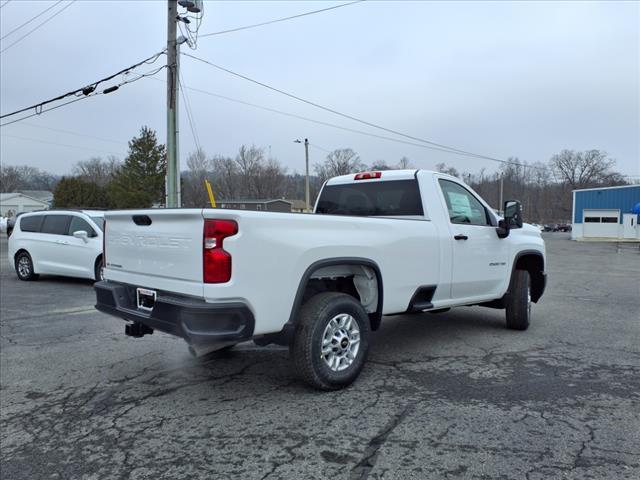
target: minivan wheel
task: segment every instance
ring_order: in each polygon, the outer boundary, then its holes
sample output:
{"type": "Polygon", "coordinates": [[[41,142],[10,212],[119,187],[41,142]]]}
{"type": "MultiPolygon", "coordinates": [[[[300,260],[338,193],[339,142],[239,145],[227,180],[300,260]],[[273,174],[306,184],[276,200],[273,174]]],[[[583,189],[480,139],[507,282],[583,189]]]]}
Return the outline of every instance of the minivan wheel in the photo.
{"type": "Polygon", "coordinates": [[[364,365],[369,349],[370,322],[367,314],[359,302],[353,296],[336,292],[326,292],[316,295],[303,305],[290,348],[290,353],[295,371],[300,378],[312,387],[323,390],[336,390],[350,385],[359,375],[364,365]]]}
{"type": "Polygon", "coordinates": [[[100,257],[96,262],[94,270],[94,275],[95,281],[100,281],[104,280],[104,263],[102,257],[100,257]]]}
{"type": "Polygon", "coordinates": [[[507,328],[517,330],[525,330],[529,327],[531,315],[531,305],[530,276],[528,271],[524,270],[514,270],[508,295],[505,300],[506,322],[507,328]]]}
{"type": "Polygon", "coordinates": [[[27,281],[38,280],[39,275],[34,273],[33,263],[31,257],[27,252],[23,251],[18,254],[15,259],[15,268],[17,275],[20,280],[27,281]]]}

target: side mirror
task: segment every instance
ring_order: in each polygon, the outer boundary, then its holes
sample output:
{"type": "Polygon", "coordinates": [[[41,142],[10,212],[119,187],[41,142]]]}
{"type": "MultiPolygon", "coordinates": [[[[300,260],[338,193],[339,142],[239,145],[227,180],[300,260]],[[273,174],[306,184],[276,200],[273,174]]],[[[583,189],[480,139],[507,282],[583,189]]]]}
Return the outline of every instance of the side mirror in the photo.
{"type": "Polygon", "coordinates": [[[509,228],[522,228],[523,224],[522,206],[521,203],[515,200],[509,200],[504,203],[504,217],[505,223],[509,224],[509,228]]]}
{"type": "Polygon", "coordinates": [[[508,237],[510,230],[516,228],[522,228],[523,224],[522,215],[522,206],[520,202],[513,200],[509,200],[504,203],[504,219],[499,221],[498,227],[495,229],[499,238],[504,238],[508,237]]]}
{"type": "Polygon", "coordinates": [[[81,230],[73,232],[73,236],[76,238],[80,238],[81,239],[86,243],[88,242],[88,233],[84,230],[81,230]]]}

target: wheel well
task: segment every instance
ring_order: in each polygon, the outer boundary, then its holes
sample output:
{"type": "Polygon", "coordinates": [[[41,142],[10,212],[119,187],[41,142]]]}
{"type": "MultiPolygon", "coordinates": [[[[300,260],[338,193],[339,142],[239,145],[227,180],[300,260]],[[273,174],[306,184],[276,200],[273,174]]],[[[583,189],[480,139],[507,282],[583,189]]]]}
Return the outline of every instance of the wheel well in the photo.
{"type": "Polygon", "coordinates": [[[26,249],[22,248],[17,251],[16,252],[14,256],[14,264],[17,259],[17,258],[22,252],[27,253],[30,257],[30,254],[26,249]]]}
{"type": "Polygon", "coordinates": [[[541,255],[537,254],[526,254],[517,258],[514,270],[525,270],[529,272],[531,283],[531,300],[536,303],[542,295],[544,288],[544,261],[541,255]]]}
{"type": "Polygon", "coordinates": [[[289,323],[295,323],[295,318],[301,306],[314,296],[320,293],[333,291],[348,294],[359,301],[369,316],[372,330],[377,330],[380,324],[382,309],[382,279],[377,265],[363,261],[354,263],[348,262],[344,263],[332,262],[322,265],[313,266],[306,272],[300,285],[289,323]]]}
{"type": "Polygon", "coordinates": [[[96,258],[95,262],[94,263],[94,270],[98,265],[98,264],[102,259],[103,258],[103,254],[101,252],[96,258]]]}

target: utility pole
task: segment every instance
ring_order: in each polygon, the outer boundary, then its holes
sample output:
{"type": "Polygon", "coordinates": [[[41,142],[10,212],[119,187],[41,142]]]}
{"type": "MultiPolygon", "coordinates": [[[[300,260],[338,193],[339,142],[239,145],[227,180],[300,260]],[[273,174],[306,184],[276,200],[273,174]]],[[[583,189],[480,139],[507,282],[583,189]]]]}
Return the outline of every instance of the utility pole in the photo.
{"type": "Polygon", "coordinates": [[[310,212],[310,197],[309,174],[309,143],[306,137],[304,142],[305,148],[306,170],[305,187],[305,191],[306,209],[307,213],[310,212]]]}
{"type": "Polygon", "coordinates": [[[500,179],[500,186],[499,193],[500,197],[499,202],[499,211],[503,213],[504,215],[503,208],[503,186],[504,174],[505,173],[501,172],[500,179]]]}
{"type": "MultiPolygon", "coordinates": [[[[310,198],[309,175],[309,152],[308,148],[309,144],[307,137],[304,141],[305,151],[305,165],[306,169],[305,186],[305,197],[306,211],[310,213],[310,198]]],[[[293,143],[302,143],[300,139],[296,139],[293,143]]]]}
{"type": "Polygon", "coordinates": [[[178,152],[178,102],[177,98],[178,92],[178,44],[176,39],[178,15],[178,4],[176,0],[168,0],[167,52],[167,139],[166,143],[167,155],[166,208],[180,208],[180,174],[178,152]]]}

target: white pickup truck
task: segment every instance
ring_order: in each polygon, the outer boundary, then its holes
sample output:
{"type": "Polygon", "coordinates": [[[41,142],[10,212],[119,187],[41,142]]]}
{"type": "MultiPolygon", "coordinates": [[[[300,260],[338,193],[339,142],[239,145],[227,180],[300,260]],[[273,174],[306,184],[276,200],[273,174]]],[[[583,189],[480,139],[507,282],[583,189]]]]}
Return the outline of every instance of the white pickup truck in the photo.
{"type": "Polygon", "coordinates": [[[355,380],[362,369],[368,353],[371,332],[378,329],[383,316],[438,311],[459,306],[477,305],[506,309],[506,327],[524,331],[529,325],[532,302],[538,302],[546,287],[545,246],[538,229],[523,223],[520,203],[507,201],[503,220],[476,193],[457,178],[426,170],[401,170],[353,174],[332,178],[323,185],[313,215],[221,209],[152,209],[106,212],[104,234],[105,280],[95,283],[98,310],[127,320],[126,333],[136,338],[160,330],[186,339],[192,354],[201,355],[251,339],[260,345],[275,343],[289,346],[295,370],[302,379],[314,387],[325,390],[343,388],[355,380]]]}

